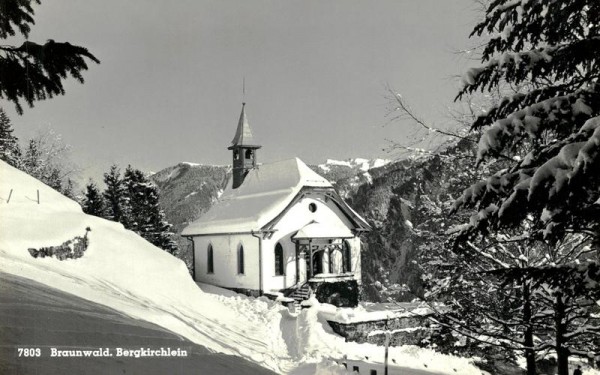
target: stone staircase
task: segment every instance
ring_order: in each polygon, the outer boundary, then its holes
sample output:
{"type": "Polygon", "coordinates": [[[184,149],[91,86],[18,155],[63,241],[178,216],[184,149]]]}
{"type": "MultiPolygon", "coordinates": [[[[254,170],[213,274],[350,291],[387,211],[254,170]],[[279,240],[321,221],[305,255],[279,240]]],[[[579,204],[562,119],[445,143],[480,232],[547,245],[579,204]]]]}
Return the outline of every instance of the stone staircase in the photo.
{"type": "Polygon", "coordinates": [[[297,312],[301,309],[301,305],[302,301],[307,300],[309,297],[310,299],[311,291],[310,287],[308,283],[306,283],[301,286],[292,292],[289,296],[291,298],[295,300],[294,305],[297,312]]]}

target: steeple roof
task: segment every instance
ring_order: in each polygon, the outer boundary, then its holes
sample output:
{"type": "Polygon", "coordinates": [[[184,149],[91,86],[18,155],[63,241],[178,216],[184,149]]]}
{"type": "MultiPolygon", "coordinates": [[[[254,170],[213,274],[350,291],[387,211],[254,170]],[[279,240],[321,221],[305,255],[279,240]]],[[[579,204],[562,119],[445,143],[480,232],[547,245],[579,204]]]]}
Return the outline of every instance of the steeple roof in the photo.
{"type": "Polygon", "coordinates": [[[256,148],[262,147],[255,141],[246,115],[245,108],[245,103],[243,103],[237,129],[231,145],[228,149],[232,149],[237,147],[256,148]]]}

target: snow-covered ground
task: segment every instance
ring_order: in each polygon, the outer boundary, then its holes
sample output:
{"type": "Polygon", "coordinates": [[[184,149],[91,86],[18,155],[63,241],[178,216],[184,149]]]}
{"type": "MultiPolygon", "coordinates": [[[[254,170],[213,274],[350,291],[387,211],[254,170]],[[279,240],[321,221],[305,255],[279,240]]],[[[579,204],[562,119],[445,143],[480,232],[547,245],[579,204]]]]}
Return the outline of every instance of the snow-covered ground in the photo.
{"type": "Polygon", "coordinates": [[[217,353],[209,353],[207,349],[197,345],[158,326],[126,316],[112,309],[57,290],[41,283],[0,272],[0,330],[1,334],[0,357],[0,374],[129,374],[160,375],[177,373],[181,375],[216,374],[239,375],[277,375],[272,371],[239,357],[217,353]],[[134,351],[143,348],[166,348],[186,350],[185,357],[166,357],[138,358],[134,356],[105,357],[90,357],[71,360],[51,357],[53,347],[60,350],[94,350],[98,348],[107,348],[116,356],[120,347],[134,351]],[[40,350],[40,357],[19,356],[19,349],[29,348],[33,345],[40,350]]]}
{"type": "MultiPolygon", "coordinates": [[[[343,368],[330,360],[346,358],[352,363],[382,363],[384,348],[368,344],[346,343],[343,338],[334,334],[319,311],[332,307],[318,306],[303,311],[296,316],[280,305],[265,298],[253,299],[205,286],[203,291],[191,279],[184,263],[150,244],[134,233],[126,230],[120,224],[84,214],[78,204],[63,196],[40,182],[0,161],[0,270],[46,284],[73,295],[110,307],[131,317],[153,323],[217,352],[241,356],[279,373],[343,373],[343,368]],[[82,258],[62,261],[52,258],[32,258],[27,249],[59,245],[76,236],[84,236],[86,227],[90,228],[88,249],[82,258]]],[[[390,357],[397,365],[390,373],[415,374],[482,374],[468,359],[441,355],[429,350],[406,346],[390,349],[390,357]]]]}

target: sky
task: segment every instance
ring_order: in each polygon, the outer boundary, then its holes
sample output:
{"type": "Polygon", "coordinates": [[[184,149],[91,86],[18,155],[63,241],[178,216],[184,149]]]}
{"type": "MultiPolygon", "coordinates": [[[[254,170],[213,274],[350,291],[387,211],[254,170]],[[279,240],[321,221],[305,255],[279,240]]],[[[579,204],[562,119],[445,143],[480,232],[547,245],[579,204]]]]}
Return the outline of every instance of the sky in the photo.
{"type": "Polygon", "coordinates": [[[157,0],[103,1],[59,0],[35,5],[35,24],[28,39],[40,43],[48,39],[85,46],[102,62],[98,65],[91,62],[83,85],[71,79],[65,83],[66,95],[37,103],[18,116],[11,102],[0,101],[12,120],[16,135],[24,141],[49,127],[71,146],[71,156],[81,168],[81,179],[92,177],[98,180],[111,164],[130,165],[148,171],[156,171],[183,161],[223,165],[231,162],[229,146],[234,134],[243,101],[247,102],[246,111],[255,137],[263,146],[258,155],[259,162],[271,162],[297,156],[309,164],[323,163],[326,159],[371,158],[390,158],[388,139],[402,143],[410,140],[416,126],[408,121],[389,122],[388,86],[401,93],[421,116],[440,127],[447,127],[446,107],[452,103],[460,84],[458,78],[468,67],[468,61],[454,52],[470,45],[468,35],[480,15],[473,0],[305,0],[207,1],[193,0],[161,1],[157,0]]]}

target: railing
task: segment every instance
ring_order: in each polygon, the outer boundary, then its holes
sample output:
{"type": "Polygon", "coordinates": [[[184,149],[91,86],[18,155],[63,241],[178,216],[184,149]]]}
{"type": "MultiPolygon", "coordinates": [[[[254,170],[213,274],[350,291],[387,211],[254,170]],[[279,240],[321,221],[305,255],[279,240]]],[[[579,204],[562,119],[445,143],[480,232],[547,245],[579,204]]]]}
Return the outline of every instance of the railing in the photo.
{"type": "Polygon", "coordinates": [[[315,282],[333,280],[340,281],[347,280],[351,280],[355,279],[354,273],[343,273],[341,274],[318,274],[318,276],[311,277],[308,281],[311,282],[315,282]]]}

